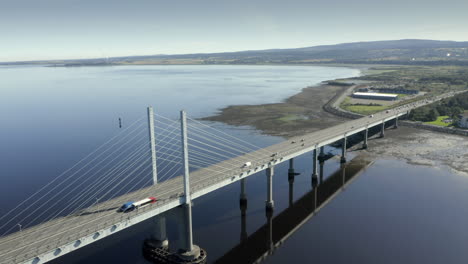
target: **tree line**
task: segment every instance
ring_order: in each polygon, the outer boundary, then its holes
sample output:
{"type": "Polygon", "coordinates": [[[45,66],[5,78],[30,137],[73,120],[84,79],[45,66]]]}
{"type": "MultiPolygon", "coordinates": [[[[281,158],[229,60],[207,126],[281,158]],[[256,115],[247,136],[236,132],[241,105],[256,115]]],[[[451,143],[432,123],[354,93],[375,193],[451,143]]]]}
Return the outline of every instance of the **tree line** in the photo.
{"type": "Polygon", "coordinates": [[[458,115],[462,113],[466,110],[468,110],[468,92],[464,92],[453,97],[445,99],[435,103],[431,104],[415,109],[410,112],[409,118],[410,120],[427,122],[434,121],[440,116],[448,116],[453,119],[456,124],[458,120],[458,115]]]}

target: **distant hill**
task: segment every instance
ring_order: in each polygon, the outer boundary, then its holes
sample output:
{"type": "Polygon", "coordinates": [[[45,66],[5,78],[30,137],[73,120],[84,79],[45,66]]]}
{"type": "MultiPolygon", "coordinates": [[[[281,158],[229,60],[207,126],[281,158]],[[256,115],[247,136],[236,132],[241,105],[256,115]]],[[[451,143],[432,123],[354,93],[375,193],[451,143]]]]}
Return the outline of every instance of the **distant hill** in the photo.
{"type": "Polygon", "coordinates": [[[68,66],[119,64],[295,64],[328,63],[403,64],[442,65],[468,65],[468,42],[409,39],[397,40],[360,42],[287,49],[276,49],[218,53],[191,54],[177,55],[159,55],[119,57],[104,59],[71,60],[61,61],[41,61],[40,63],[62,64],[68,66]]]}

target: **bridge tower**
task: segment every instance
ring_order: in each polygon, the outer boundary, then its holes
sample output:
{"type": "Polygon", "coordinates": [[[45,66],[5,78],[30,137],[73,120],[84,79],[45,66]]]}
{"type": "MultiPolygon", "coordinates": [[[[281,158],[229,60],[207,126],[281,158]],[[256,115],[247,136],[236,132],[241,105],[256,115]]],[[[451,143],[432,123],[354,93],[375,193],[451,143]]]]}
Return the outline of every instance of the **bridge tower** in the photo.
{"type": "Polygon", "coordinates": [[[154,130],[154,114],[152,106],[147,107],[148,122],[148,126],[150,146],[151,157],[152,167],[153,185],[157,184],[157,174],[156,153],[155,135],[154,130]]]}
{"type": "Polygon", "coordinates": [[[181,213],[181,217],[180,226],[179,230],[181,230],[181,239],[178,251],[178,256],[184,261],[189,263],[192,262],[196,262],[200,256],[200,248],[196,245],[193,244],[192,222],[191,199],[189,172],[188,147],[187,129],[186,118],[186,112],[182,110],[180,113],[181,125],[181,134],[182,150],[184,173],[184,204],[178,209],[181,213]]]}

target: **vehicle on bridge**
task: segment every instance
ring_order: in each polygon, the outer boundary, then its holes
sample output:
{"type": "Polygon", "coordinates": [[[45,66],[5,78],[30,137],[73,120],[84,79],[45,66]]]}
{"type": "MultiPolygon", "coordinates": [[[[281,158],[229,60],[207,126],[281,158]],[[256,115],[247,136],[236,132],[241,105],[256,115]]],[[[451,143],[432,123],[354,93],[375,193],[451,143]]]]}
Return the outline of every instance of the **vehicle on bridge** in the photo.
{"type": "Polygon", "coordinates": [[[131,201],[124,204],[118,209],[118,212],[122,212],[124,213],[129,212],[135,209],[140,208],[152,203],[154,203],[158,200],[154,197],[150,197],[136,202],[133,202],[131,201]]]}

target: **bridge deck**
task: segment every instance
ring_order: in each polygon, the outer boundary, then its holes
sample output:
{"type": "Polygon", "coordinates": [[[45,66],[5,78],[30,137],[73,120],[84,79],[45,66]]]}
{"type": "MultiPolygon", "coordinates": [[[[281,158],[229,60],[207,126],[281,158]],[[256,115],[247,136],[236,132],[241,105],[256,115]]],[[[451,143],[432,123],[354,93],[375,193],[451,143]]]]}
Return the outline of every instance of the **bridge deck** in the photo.
{"type": "MultiPolygon", "coordinates": [[[[91,243],[113,233],[177,206],[183,203],[183,188],[182,175],[140,190],[96,205],[87,209],[84,214],[58,218],[42,224],[0,238],[0,263],[28,263],[41,262],[52,259],[91,243]],[[145,198],[151,196],[158,197],[159,202],[129,213],[119,213],[115,210],[125,202],[145,198]],[[33,259],[40,255],[40,261],[33,259]]],[[[288,140],[254,152],[248,153],[196,171],[190,174],[192,199],[196,198],[265,169],[269,166],[274,165],[308,152],[314,149],[334,142],[341,139],[345,136],[349,136],[386,121],[405,114],[409,110],[427,103],[428,102],[419,102],[384,113],[345,122],[339,125],[288,140]],[[252,164],[251,168],[241,168],[243,164],[249,160],[252,164]],[[272,159],[272,153],[279,153],[272,159]],[[249,158],[256,157],[256,161],[249,158]]]]}

